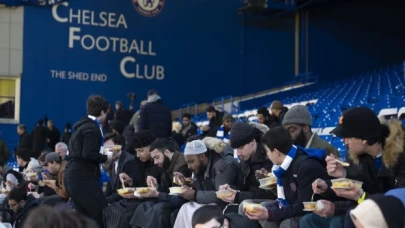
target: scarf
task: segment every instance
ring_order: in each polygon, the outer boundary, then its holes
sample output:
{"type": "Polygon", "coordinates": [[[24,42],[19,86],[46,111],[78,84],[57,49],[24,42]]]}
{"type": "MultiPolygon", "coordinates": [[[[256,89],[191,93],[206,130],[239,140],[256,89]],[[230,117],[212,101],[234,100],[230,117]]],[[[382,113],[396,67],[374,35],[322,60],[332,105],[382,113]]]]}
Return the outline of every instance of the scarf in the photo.
{"type": "Polygon", "coordinates": [[[288,206],[288,203],[286,199],[285,200],[285,196],[282,179],[284,174],[289,167],[291,163],[296,155],[297,151],[297,147],[293,146],[286,156],[286,157],[281,165],[273,165],[272,169],[272,173],[277,177],[277,196],[278,196],[277,200],[280,208],[288,206]]]}

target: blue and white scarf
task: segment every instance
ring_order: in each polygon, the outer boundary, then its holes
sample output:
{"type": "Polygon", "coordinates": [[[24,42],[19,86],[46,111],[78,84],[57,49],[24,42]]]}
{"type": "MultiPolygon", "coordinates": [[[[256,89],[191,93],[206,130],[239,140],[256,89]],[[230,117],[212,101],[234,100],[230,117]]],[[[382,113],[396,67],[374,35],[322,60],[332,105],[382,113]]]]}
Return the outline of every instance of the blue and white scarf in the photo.
{"type": "Polygon", "coordinates": [[[297,152],[297,147],[293,146],[291,150],[288,153],[286,157],[281,165],[273,165],[272,169],[272,173],[277,177],[277,196],[278,196],[277,200],[280,208],[285,207],[289,205],[285,197],[285,195],[282,180],[284,174],[289,167],[291,163],[295,157],[297,152]]]}
{"type": "Polygon", "coordinates": [[[230,132],[228,132],[225,136],[224,133],[225,135],[224,125],[222,125],[217,131],[216,138],[222,140],[226,143],[229,143],[230,137],[230,132]]]}

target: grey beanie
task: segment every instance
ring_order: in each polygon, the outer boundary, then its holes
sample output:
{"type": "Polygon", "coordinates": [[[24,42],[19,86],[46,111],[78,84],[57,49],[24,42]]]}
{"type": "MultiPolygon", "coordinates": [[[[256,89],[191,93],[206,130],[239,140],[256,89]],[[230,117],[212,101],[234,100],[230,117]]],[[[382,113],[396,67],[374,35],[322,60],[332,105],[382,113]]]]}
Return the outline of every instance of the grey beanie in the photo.
{"type": "Polygon", "coordinates": [[[282,125],[293,124],[301,124],[305,125],[312,126],[312,121],[311,116],[306,106],[300,105],[295,105],[288,110],[284,117],[283,122],[282,120],[282,125]]]}
{"type": "Polygon", "coordinates": [[[223,122],[227,121],[225,120],[229,120],[233,121],[234,119],[232,115],[230,114],[225,114],[222,119],[223,122]]]}
{"type": "Polygon", "coordinates": [[[234,124],[230,131],[230,143],[231,147],[235,149],[243,146],[251,142],[255,137],[255,131],[254,127],[244,122],[239,122],[234,124]]]}

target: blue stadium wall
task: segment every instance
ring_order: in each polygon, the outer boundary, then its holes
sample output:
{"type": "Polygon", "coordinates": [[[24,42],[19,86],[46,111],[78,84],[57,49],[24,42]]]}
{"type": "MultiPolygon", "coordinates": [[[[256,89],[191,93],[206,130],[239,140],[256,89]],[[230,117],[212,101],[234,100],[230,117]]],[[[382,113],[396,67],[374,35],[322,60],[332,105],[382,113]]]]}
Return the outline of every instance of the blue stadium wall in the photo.
{"type": "MultiPolygon", "coordinates": [[[[136,105],[145,97],[148,89],[155,88],[160,91],[165,103],[173,109],[186,102],[205,102],[224,95],[241,95],[266,89],[290,80],[294,72],[294,14],[275,19],[238,15],[235,10],[241,6],[241,1],[229,0],[166,1],[156,16],[143,16],[130,0],[116,2],[107,0],[94,1],[86,0],[70,0],[68,6],[60,6],[55,10],[56,18],[50,7],[24,7],[24,43],[20,123],[26,124],[30,133],[38,119],[45,115],[54,120],[61,131],[66,121],[74,122],[85,114],[85,101],[89,94],[102,94],[112,103],[116,100],[121,100],[128,106],[127,92],[134,92],[139,96],[136,105]],[[137,43],[132,53],[117,49],[99,50],[95,47],[86,49],[79,40],[84,38],[84,46],[90,46],[91,37],[96,38],[102,36],[115,40],[123,38],[130,43],[135,39],[137,43]],[[76,17],[72,23],[65,22],[71,10],[76,15],[80,9],[87,16],[78,23],[76,17]],[[91,21],[101,24],[100,13],[115,20],[108,26],[91,26],[91,21]],[[152,79],[145,79],[145,65],[150,72],[154,66],[155,74],[152,79]],[[121,64],[130,75],[123,76],[121,64]],[[137,75],[133,75],[137,64],[139,68],[137,75]]],[[[403,15],[399,14],[404,4],[390,0],[379,2],[357,3],[334,1],[310,8],[308,29],[308,69],[327,81],[354,75],[402,59],[404,47],[403,15]]],[[[0,124],[0,128],[7,143],[14,148],[18,140],[14,125],[0,124]]],[[[301,56],[300,72],[305,71],[305,56],[301,56]]],[[[100,45],[105,48],[105,41],[101,37],[100,45]]]]}
{"type": "MultiPolygon", "coordinates": [[[[135,92],[138,96],[136,107],[146,96],[147,90],[154,88],[158,90],[169,108],[176,109],[182,104],[190,102],[203,102],[228,94],[243,94],[267,88],[272,85],[281,83],[284,77],[292,78],[294,63],[294,23],[293,16],[284,20],[274,30],[243,26],[243,17],[235,12],[241,5],[241,1],[229,0],[214,1],[210,0],[189,1],[185,0],[165,1],[157,15],[143,15],[135,6],[131,0],[119,1],[102,0],[98,1],[82,0],[70,0],[67,5],[61,5],[56,8],[42,7],[24,7],[24,40],[21,105],[20,122],[26,124],[30,133],[38,120],[45,115],[54,122],[61,131],[66,121],[74,122],[85,114],[86,98],[91,94],[103,94],[111,103],[121,99],[127,107],[130,101],[126,98],[128,92],[135,92]],[[96,40],[100,36],[111,40],[123,39],[130,47],[132,40],[136,40],[131,53],[124,47],[121,51],[118,45],[113,50],[113,41],[107,50],[100,50],[106,47],[105,38],[99,38],[99,48],[92,46],[92,39],[96,40]],[[100,12],[105,19],[109,17],[115,21],[105,25],[104,20],[99,18],[100,12]],[[151,79],[145,79],[145,66],[151,79]],[[81,13],[80,24],[77,18],[79,9],[81,13]],[[69,16],[72,12],[73,18],[71,24],[69,16]],[[155,71],[154,78],[151,73],[154,66],[155,71]]],[[[15,125],[0,125],[3,137],[13,148],[18,141],[15,125]]]]}

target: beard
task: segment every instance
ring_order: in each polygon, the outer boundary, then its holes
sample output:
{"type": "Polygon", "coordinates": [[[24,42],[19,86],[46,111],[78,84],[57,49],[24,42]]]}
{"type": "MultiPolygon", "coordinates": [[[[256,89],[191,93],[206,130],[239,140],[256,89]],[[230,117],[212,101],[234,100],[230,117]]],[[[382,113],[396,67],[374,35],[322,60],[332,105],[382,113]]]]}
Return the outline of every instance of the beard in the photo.
{"type": "Polygon", "coordinates": [[[302,129],[300,133],[295,140],[293,140],[294,145],[301,146],[299,147],[304,147],[305,149],[307,142],[307,140],[305,135],[303,131],[302,129]]]}

